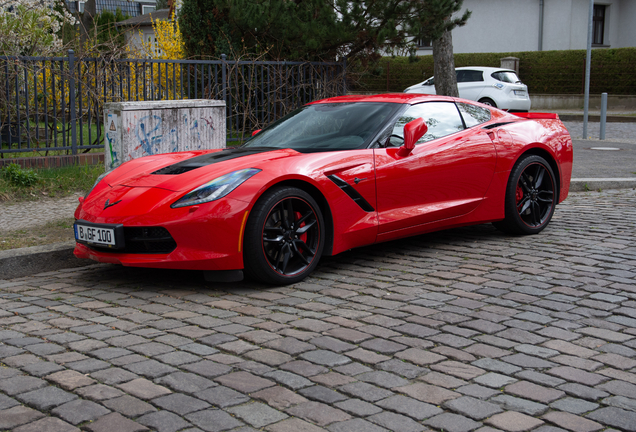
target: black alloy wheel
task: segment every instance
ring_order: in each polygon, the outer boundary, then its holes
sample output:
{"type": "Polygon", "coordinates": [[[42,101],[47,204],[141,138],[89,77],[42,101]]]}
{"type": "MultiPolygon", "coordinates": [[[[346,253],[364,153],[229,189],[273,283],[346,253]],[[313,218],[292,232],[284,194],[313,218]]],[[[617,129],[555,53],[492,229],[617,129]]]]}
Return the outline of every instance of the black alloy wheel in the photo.
{"type": "Polygon", "coordinates": [[[245,243],[245,270],[248,276],[268,283],[279,284],[295,283],[303,279],[313,271],[321,256],[324,244],[324,224],[320,208],[312,197],[301,189],[284,187],[266,192],[253,209],[246,228],[245,243]]]}
{"type": "Polygon", "coordinates": [[[539,156],[530,155],[519,160],[513,169],[507,186],[505,208],[505,217],[503,221],[494,223],[495,227],[505,232],[513,234],[537,234],[547,226],[553,215],[557,201],[557,188],[554,173],[546,160],[539,156]]]}

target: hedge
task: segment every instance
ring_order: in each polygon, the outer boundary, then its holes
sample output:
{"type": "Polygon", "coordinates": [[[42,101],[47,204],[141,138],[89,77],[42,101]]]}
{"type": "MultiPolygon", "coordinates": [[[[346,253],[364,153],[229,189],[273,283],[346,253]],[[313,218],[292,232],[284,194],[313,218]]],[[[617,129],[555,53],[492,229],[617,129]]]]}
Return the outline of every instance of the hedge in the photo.
{"type": "MultiPolygon", "coordinates": [[[[556,51],[501,53],[471,53],[454,55],[456,67],[471,66],[488,66],[499,67],[501,57],[519,57],[519,74],[521,81],[527,85],[530,93],[541,94],[584,94],[585,59],[586,50],[564,50],[556,51]]],[[[350,66],[350,91],[384,91],[401,92],[406,88],[433,75],[433,55],[416,57],[384,57],[374,64],[363,67],[357,63],[350,66]]],[[[593,95],[605,92],[615,95],[636,95],[636,74],[633,69],[636,64],[636,48],[621,48],[617,49],[596,49],[592,51],[590,91],[593,95]]]]}

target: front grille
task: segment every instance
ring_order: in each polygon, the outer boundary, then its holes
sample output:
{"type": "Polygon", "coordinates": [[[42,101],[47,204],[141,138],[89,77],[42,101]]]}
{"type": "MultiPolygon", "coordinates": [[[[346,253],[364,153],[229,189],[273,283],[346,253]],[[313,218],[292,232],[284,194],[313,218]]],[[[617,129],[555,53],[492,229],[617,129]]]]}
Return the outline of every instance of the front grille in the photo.
{"type": "Polygon", "coordinates": [[[168,231],[162,227],[124,227],[124,232],[126,244],[126,251],[129,253],[168,253],[176,248],[176,243],[168,231]]]}
{"type": "Polygon", "coordinates": [[[168,230],[162,227],[124,227],[125,248],[117,250],[106,248],[90,246],[92,249],[114,253],[134,253],[163,254],[172,252],[177,247],[176,243],[168,231],[168,230]]]}

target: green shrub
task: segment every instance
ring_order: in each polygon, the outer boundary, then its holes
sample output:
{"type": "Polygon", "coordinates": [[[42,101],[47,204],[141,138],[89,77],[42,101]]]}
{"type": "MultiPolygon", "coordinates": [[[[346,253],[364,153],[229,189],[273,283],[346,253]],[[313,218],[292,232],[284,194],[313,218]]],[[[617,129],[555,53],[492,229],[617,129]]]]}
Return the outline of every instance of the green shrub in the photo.
{"type": "MultiPolygon", "coordinates": [[[[474,66],[484,66],[499,67],[501,57],[519,57],[519,77],[528,87],[530,93],[539,94],[583,94],[586,50],[564,50],[562,51],[540,51],[505,53],[476,53],[454,54],[455,67],[474,66]]],[[[375,64],[364,67],[353,64],[352,71],[351,90],[356,91],[383,92],[402,92],[405,88],[420,82],[433,75],[433,55],[420,56],[418,61],[408,57],[383,57],[375,64]]],[[[597,94],[604,92],[615,95],[636,95],[636,75],[633,71],[633,66],[636,62],[636,48],[621,48],[617,49],[596,49],[592,51],[590,85],[590,93],[597,94]]]]}
{"type": "Polygon", "coordinates": [[[2,174],[3,178],[13,185],[20,187],[29,187],[35,185],[39,180],[38,175],[31,169],[23,169],[17,163],[12,163],[2,169],[2,174]]]}

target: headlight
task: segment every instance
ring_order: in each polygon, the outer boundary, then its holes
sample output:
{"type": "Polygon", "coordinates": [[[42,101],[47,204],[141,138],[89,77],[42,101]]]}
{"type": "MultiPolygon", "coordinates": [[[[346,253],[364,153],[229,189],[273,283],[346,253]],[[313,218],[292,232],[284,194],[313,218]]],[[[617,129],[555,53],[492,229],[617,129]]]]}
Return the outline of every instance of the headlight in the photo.
{"type": "Polygon", "coordinates": [[[171,208],[176,208],[200,204],[219,199],[225,196],[251,177],[261,171],[260,169],[250,168],[232,172],[217,178],[209,182],[194,189],[171,205],[171,208]]]}
{"type": "Polygon", "coordinates": [[[106,172],[100,175],[99,175],[92,187],[91,187],[87,193],[84,198],[86,199],[97,185],[109,172],[106,172]]]}

